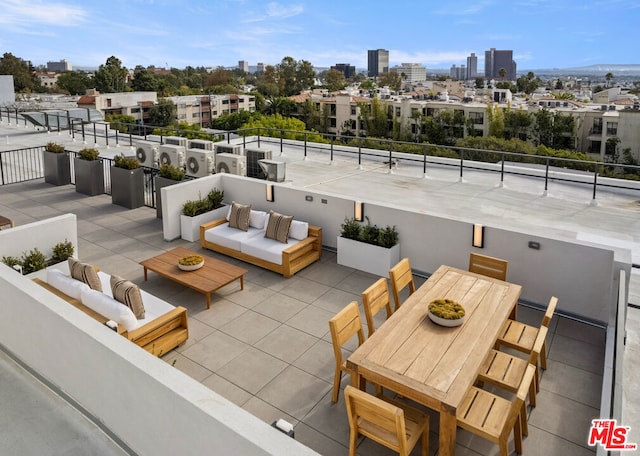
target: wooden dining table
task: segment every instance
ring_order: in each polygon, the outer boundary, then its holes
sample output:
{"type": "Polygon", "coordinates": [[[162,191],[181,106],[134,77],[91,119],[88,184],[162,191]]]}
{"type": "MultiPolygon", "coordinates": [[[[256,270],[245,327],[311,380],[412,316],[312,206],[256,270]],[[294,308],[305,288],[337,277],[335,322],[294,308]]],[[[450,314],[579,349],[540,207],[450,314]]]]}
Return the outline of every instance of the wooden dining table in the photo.
{"type": "Polygon", "coordinates": [[[439,456],[455,455],[456,429],[456,412],[476,378],[481,364],[493,346],[501,327],[515,309],[521,293],[521,286],[444,265],[438,268],[401,306],[378,330],[348,357],[347,366],[352,372],[351,381],[353,386],[364,389],[366,380],[439,412],[439,456]],[[439,326],[428,318],[428,305],[431,301],[442,298],[455,300],[467,311],[462,325],[455,327],[439,326]]]}

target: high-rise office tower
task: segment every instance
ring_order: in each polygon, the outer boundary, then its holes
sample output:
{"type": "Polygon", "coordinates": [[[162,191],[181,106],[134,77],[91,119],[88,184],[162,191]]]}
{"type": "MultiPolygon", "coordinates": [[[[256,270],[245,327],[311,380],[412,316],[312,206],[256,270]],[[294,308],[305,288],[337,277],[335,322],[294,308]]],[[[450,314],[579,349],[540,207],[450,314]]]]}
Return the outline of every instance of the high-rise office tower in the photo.
{"type": "Polygon", "coordinates": [[[368,77],[377,77],[380,73],[384,73],[389,71],[389,51],[384,49],[379,49],[375,50],[368,50],[368,77]]]}
{"type": "Polygon", "coordinates": [[[242,60],[241,59],[238,63],[238,69],[243,70],[241,71],[248,72],[249,70],[249,65],[248,61],[242,60]]]}
{"type": "Polygon", "coordinates": [[[466,79],[468,80],[477,78],[478,75],[477,70],[477,57],[475,53],[471,53],[467,58],[467,72],[466,79]]]}
{"type": "Polygon", "coordinates": [[[344,75],[346,79],[348,79],[352,77],[356,74],[356,71],[355,66],[351,65],[347,63],[338,63],[330,67],[332,70],[336,70],[342,72],[344,75]]]}
{"type": "Polygon", "coordinates": [[[262,62],[258,62],[257,65],[257,73],[264,73],[265,69],[265,64],[262,62]]]}
{"type": "Polygon", "coordinates": [[[489,50],[485,51],[485,77],[489,79],[504,79],[500,75],[500,70],[504,68],[505,72],[504,80],[515,81],[516,79],[516,64],[513,60],[513,50],[496,50],[494,47],[489,50]]]}

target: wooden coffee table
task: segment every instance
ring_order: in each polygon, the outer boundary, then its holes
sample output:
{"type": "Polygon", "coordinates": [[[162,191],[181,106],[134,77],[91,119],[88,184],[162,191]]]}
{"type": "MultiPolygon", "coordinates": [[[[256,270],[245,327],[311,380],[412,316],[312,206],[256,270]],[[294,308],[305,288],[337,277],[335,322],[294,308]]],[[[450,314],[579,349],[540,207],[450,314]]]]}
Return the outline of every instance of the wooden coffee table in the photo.
{"type": "Polygon", "coordinates": [[[181,257],[201,254],[179,247],[140,262],[144,269],[144,280],[147,281],[147,270],[151,270],[161,276],[204,294],[206,298],[207,308],[210,309],[211,299],[211,293],[238,279],[240,280],[241,291],[244,287],[244,274],[248,272],[247,270],[204,255],[204,264],[200,269],[193,271],[184,271],[178,268],[178,261],[181,257]]]}

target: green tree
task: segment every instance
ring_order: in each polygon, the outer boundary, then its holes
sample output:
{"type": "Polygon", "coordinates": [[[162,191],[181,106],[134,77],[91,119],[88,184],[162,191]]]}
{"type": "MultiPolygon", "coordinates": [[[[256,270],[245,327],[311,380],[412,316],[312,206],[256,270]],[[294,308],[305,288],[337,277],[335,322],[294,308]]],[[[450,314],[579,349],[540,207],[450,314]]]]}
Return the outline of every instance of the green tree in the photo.
{"type": "Polygon", "coordinates": [[[391,72],[387,72],[381,73],[378,77],[378,86],[388,86],[391,90],[398,91],[402,88],[402,79],[400,74],[394,71],[393,72],[389,71],[391,72]]]}
{"type": "Polygon", "coordinates": [[[69,71],[58,75],[57,86],[72,95],[81,95],[85,94],[88,88],[92,87],[92,80],[86,73],[73,71],[69,71]]]}
{"type": "Polygon", "coordinates": [[[325,72],[324,80],[328,90],[332,92],[343,89],[346,85],[346,80],[343,72],[333,69],[331,69],[325,72]]]}
{"type": "Polygon", "coordinates": [[[509,107],[503,111],[505,139],[516,138],[526,140],[527,138],[527,133],[532,123],[532,118],[530,113],[521,109],[513,110],[509,107]]]}
{"type": "Polygon", "coordinates": [[[121,92],[125,90],[125,86],[126,78],[128,74],[128,70],[122,66],[122,62],[113,55],[106,60],[105,64],[102,64],[95,73],[93,80],[95,84],[95,88],[102,93],[106,93],[121,92]]]}
{"type": "Polygon", "coordinates": [[[360,89],[367,90],[371,90],[375,88],[375,84],[373,80],[371,79],[366,79],[360,83],[360,89]]]}
{"type": "Polygon", "coordinates": [[[541,80],[535,76],[533,72],[528,72],[526,76],[522,76],[516,80],[517,91],[522,92],[529,95],[536,91],[541,84],[541,80]]]}
{"type": "Polygon", "coordinates": [[[388,137],[389,131],[389,122],[386,107],[378,98],[376,94],[373,98],[370,103],[359,103],[360,111],[360,119],[365,121],[367,126],[367,135],[379,138],[384,138],[388,137]]]}
{"type": "Polygon", "coordinates": [[[17,92],[34,92],[41,91],[40,82],[31,63],[15,56],[13,54],[6,52],[0,59],[0,75],[13,75],[14,83],[14,90],[17,92]]]}
{"type": "Polygon", "coordinates": [[[486,110],[489,126],[488,136],[493,136],[499,138],[504,138],[504,130],[505,128],[503,115],[502,111],[498,105],[494,103],[492,103],[487,106],[486,110]]]}
{"type": "MultiPolygon", "coordinates": [[[[282,60],[275,68],[275,81],[281,96],[290,96],[298,94],[303,90],[310,88],[314,85],[315,77],[315,72],[311,63],[305,60],[296,61],[291,56],[285,56],[282,60]]],[[[266,77],[266,68],[265,75],[266,77]]]]}
{"type": "Polygon", "coordinates": [[[149,109],[149,123],[154,126],[162,127],[172,125],[176,120],[176,114],[177,110],[175,104],[171,100],[165,99],[160,99],[158,103],[149,109]]]}
{"type": "Polygon", "coordinates": [[[145,68],[137,67],[134,73],[133,79],[131,83],[131,88],[135,91],[148,91],[157,92],[159,86],[158,81],[154,73],[150,72],[145,68]]]}
{"type": "Polygon", "coordinates": [[[236,113],[225,114],[211,121],[211,127],[215,129],[228,130],[226,131],[239,129],[245,124],[252,120],[251,119],[260,115],[260,114],[256,112],[245,111],[241,111],[236,113]]]}
{"type": "Polygon", "coordinates": [[[280,114],[287,117],[296,111],[297,106],[294,101],[286,97],[275,97],[269,101],[263,111],[266,115],[280,114]]]}
{"type": "Polygon", "coordinates": [[[605,78],[607,82],[607,86],[608,88],[610,86],[610,82],[613,78],[614,80],[614,75],[610,72],[608,72],[605,76],[605,78]]]}
{"type": "Polygon", "coordinates": [[[500,68],[498,72],[499,76],[503,81],[506,76],[507,72],[505,68],[500,68]]]}
{"type": "Polygon", "coordinates": [[[475,88],[480,89],[484,88],[484,79],[479,77],[475,79],[475,88]]]}

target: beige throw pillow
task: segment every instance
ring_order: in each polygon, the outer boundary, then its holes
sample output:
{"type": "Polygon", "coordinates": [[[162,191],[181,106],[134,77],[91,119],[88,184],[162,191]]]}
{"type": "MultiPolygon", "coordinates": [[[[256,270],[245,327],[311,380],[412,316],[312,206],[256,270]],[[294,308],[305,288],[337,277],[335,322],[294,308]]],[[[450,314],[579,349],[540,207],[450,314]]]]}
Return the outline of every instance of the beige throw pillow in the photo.
{"type": "Polygon", "coordinates": [[[110,282],[113,298],[130,308],[136,318],[140,320],[145,318],[145,311],[139,287],[133,283],[118,276],[112,274],[110,282]]]}
{"type": "Polygon", "coordinates": [[[283,243],[287,243],[290,227],[294,216],[286,216],[270,210],[269,220],[265,232],[265,238],[273,239],[283,243]]]}
{"type": "Polygon", "coordinates": [[[234,202],[232,202],[231,212],[229,218],[229,225],[230,227],[239,229],[243,231],[247,231],[249,226],[249,222],[251,211],[251,205],[244,205],[234,202]]]}
{"type": "Polygon", "coordinates": [[[91,289],[102,292],[102,284],[95,269],[91,264],[83,263],[71,257],[68,260],[69,269],[71,277],[77,280],[79,280],[87,284],[91,289]]]}

